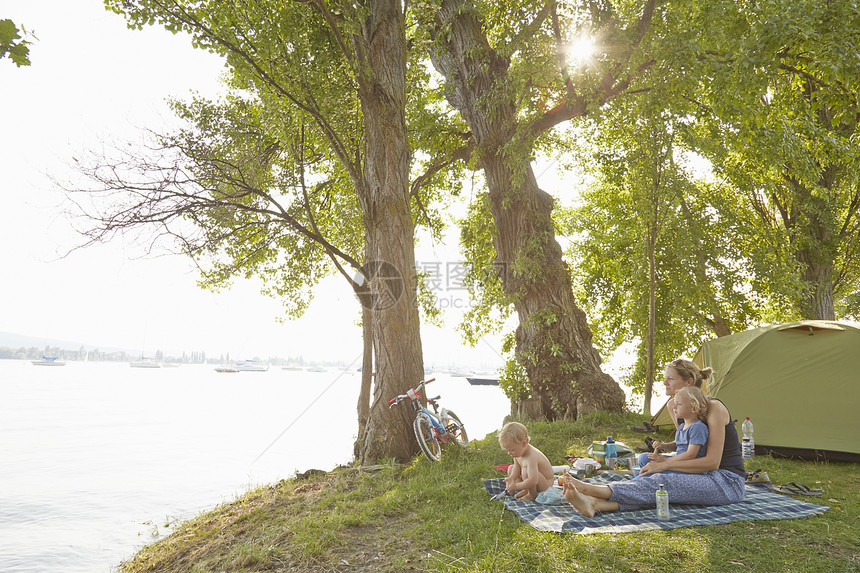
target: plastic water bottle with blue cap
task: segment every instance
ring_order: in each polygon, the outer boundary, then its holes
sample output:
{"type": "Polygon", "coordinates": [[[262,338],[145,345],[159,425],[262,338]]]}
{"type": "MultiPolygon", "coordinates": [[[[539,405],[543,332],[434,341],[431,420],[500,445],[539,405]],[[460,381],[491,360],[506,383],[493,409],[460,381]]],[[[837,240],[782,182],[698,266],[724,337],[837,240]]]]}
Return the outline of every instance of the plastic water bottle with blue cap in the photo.
{"type": "Polygon", "coordinates": [[[612,436],[608,436],[605,445],[604,450],[606,466],[607,470],[617,470],[618,466],[617,447],[612,436]]]}

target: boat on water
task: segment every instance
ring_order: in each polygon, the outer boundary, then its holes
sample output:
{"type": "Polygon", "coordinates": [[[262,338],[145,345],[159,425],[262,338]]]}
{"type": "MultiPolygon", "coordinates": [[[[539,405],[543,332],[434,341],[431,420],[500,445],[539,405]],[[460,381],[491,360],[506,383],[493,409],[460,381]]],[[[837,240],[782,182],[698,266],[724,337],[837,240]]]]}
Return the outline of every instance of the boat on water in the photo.
{"type": "Polygon", "coordinates": [[[43,355],[42,359],[38,360],[32,360],[31,363],[36,366],[65,366],[67,362],[61,360],[57,357],[49,357],[43,355]]]}
{"type": "Polygon", "coordinates": [[[225,364],[215,368],[215,371],[221,373],[236,373],[240,371],[236,366],[225,364]]]}
{"type": "Polygon", "coordinates": [[[287,371],[301,371],[302,369],[301,367],[295,366],[281,366],[282,370],[287,371]]]}
{"type": "Polygon", "coordinates": [[[236,366],[237,370],[241,372],[265,372],[269,370],[269,364],[265,364],[258,362],[254,360],[247,360],[245,361],[240,361],[236,366]]]}
{"type": "Polygon", "coordinates": [[[451,377],[466,377],[475,376],[474,372],[471,372],[460,369],[454,369],[449,372],[451,377]]]}
{"type": "Polygon", "coordinates": [[[491,386],[499,386],[499,378],[493,377],[467,377],[467,380],[470,385],[491,386]]]}
{"type": "Polygon", "coordinates": [[[318,366],[315,366],[305,369],[309,372],[326,372],[326,369],[323,368],[318,366]]]}
{"type": "Polygon", "coordinates": [[[136,361],[130,362],[130,366],[133,368],[149,368],[149,369],[162,367],[160,363],[153,359],[147,358],[142,358],[136,361]]]}

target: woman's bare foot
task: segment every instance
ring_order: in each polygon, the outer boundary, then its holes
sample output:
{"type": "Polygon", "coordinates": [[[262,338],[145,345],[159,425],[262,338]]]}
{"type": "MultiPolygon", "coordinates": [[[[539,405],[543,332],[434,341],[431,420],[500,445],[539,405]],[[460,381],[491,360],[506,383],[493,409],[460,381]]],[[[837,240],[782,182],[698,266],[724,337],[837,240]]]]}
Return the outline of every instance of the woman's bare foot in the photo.
{"type": "Polygon", "coordinates": [[[564,487],[564,497],[578,512],[587,517],[592,517],[596,514],[595,505],[595,499],[588,495],[580,492],[574,484],[575,478],[571,478],[567,480],[564,487]]]}
{"type": "Polygon", "coordinates": [[[575,478],[566,472],[562,479],[565,480],[570,480],[571,485],[575,487],[580,493],[585,494],[598,499],[605,500],[611,496],[612,492],[608,486],[584,482],[575,478]]]}

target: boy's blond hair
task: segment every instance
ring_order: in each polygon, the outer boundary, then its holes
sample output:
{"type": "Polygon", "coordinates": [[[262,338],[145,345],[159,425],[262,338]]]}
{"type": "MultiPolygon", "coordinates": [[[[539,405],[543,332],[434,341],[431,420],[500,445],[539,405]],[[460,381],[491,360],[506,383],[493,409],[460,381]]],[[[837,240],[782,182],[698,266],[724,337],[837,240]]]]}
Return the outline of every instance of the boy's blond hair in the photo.
{"type": "Polygon", "coordinates": [[[676,391],[675,397],[682,394],[686,396],[689,400],[691,405],[696,411],[697,418],[705,422],[709,406],[709,401],[708,399],[700,388],[693,386],[685,386],[676,391]]]}
{"type": "Polygon", "coordinates": [[[524,425],[518,422],[510,422],[505,424],[501,430],[499,436],[499,444],[514,442],[519,443],[529,439],[528,430],[524,425]]]}

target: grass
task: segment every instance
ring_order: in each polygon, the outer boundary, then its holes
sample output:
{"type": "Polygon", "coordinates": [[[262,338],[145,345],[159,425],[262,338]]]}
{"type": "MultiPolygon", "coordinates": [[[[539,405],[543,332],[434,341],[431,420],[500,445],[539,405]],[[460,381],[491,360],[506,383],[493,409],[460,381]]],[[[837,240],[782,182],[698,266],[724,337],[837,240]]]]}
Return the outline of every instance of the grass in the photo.
{"type": "MultiPolygon", "coordinates": [[[[764,468],[774,483],[797,481],[825,489],[823,497],[803,499],[832,507],[822,515],[808,519],[740,522],[663,531],[578,536],[536,532],[483,492],[483,478],[500,476],[491,466],[509,461],[493,434],[462,449],[448,445],[441,461],[433,464],[420,457],[407,466],[390,463],[368,469],[349,467],[304,480],[296,478],[260,488],[181,525],[171,536],[141,550],[133,559],[121,565],[121,573],[299,571],[437,571],[441,572],[668,571],[784,571],[825,572],[860,571],[860,483],[857,464],[802,462],[758,456],[747,469],[764,468]]],[[[534,445],[544,451],[553,463],[561,463],[564,454],[584,455],[587,445],[610,434],[633,447],[645,437],[628,429],[642,422],[642,416],[595,414],[573,422],[527,422],[534,445]]]]}

